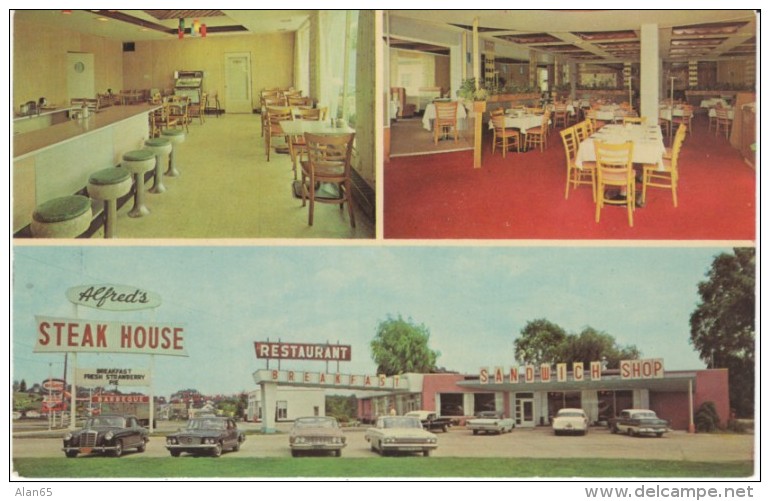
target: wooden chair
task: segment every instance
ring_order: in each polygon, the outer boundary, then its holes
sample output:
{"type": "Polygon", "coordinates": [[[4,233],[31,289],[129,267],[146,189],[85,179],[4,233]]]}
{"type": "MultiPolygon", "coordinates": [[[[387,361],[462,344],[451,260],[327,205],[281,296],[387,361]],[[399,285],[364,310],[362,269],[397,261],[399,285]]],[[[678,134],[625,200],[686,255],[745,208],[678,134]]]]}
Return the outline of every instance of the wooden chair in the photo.
{"type": "Polygon", "coordinates": [[[596,194],[596,204],[595,221],[599,223],[601,210],[605,204],[616,205],[625,205],[627,209],[629,226],[633,227],[633,213],[635,209],[635,175],[633,167],[633,143],[629,141],[621,144],[611,144],[596,140],[594,144],[596,156],[596,175],[597,179],[596,194]],[[625,190],[625,197],[609,197],[607,187],[617,187],[622,194],[625,190]]]}
{"type": "Polygon", "coordinates": [[[207,93],[201,93],[200,99],[198,103],[194,103],[190,102],[187,112],[188,112],[188,118],[191,123],[196,117],[202,125],[205,122],[204,117],[204,109],[205,103],[208,98],[207,93]]]}
{"type": "Polygon", "coordinates": [[[220,114],[224,111],[221,107],[217,90],[213,90],[206,93],[206,98],[204,102],[204,106],[203,111],[206,114],[213,113],[218,119],[220,114]]]}
{"type": "Polygon", "coordinates": [[[663,156],[664,159],[668,159],[670,160],[673,156],[673,146],[680,137],[681,136],[682,143],[686,137],[686,126],[681,124],[678,128],[673,140],[671,147],[666,147],[663,156]]]}
{"type": "Polygon", "coordinates": [[[347,202],[351,227],[355,228],[354,205],[352,193],[351,166],[351,157],[355,133],[351,133],[336,135],[329,135],[305,133],[305,142],[307,146],[307,159],[301,162],[302,172],[301,176],[302,202],[303,207],[309,200],[309,214],[308,224],[313,226],[314,208],[316,202],[322,203],[337,204],[342,211],[347,202]],[[324,184],[330,185],[336,188],[336,193],[328,193],[324,194],[325,188],[324,184]]]}
{"type": "Polygon", "coordinates": [[[182,97],[168,102],[168,114],[169,120],[175,121],[176,125],[185,129],[185,132],[189,132],[189,121],[190,121],[188,112],[190,99],[187,97],[182,97]]]}
{"type": "Polygon", "coordinates": [[[163,103],[161,107],[156,110],[155,112],[150,114],[150,119],[151,137],[155,138],[160,137],[161,133],[165,130],[172,127],[176,127],[179,125],[177,119],[171,117],[170,110],[170,103],[163,103]]]}
{"type": "Polygon", "coordinates": [[[576,140],[578,145],[590,136],[593,132],[589,130],[590,124],[589,120],[584,120],[575,124],[574,129],[576,140]]]}
{"type": "Polygon", "coordinates": [[[280,124],[281,121],[288,121],[293,120],[293,117],[291,108],[282,106],[278,107],[268,106],[266,109],[266,123],[264,136],[267,159],[268,163],[270,160],[270,153],[273,146],[273,138],[284,138],[286,141],[286,146],[289,147],[289,141],[280,124]]]}
{"type": "Polygon", "coordinates": [[[579,144],[576,133],[577,127],[573,126],[560,131],[564,147],[566,160],[567,172],[565,195],[566,200],[569,194],[570,185],[575,189],[580,185],[591,185],[593,201],[596,202],[596,167],[594,162],[583,162],[581,167],[578,167],[575,161],[579,144]]]}
{"type": "Polygon", "coordinates": [[[508,148],[515,146],[518,153],[521,151],[521,136],[519,131],[515,129],[505,127],[505,117],[500,114],[491,117],[494,133],[492,147],[492,154],[494,154],[496,147],[500,146],[502,150],[502,155],[504,159],[508,148]]]}
{"type": "Polygon", "coordinates": [[[439,136],[447,134],[453,129],[454,133],[454,141],[458,142],[457,115],[457,111],[458,101],[452,101],[448,102],[438,102],[434,103],[436,114],[434,122],[434,144],[438,144],[439,136]]]}
{"type": "Polygon", "coordinates": [[[296,96],[287,96],[287,106],[300,106],[309,107],[313,106],[313,102],[312,98],[308,97],[296,96]]]}
{"type": "Polygon", "coordinates": [[[671,128],[678,128],[679,125],[685,125],[688,133],[692,134],[692,129],[693,107],[689,105],[682,105],[682,111],[681,116],[672,116],[671,124],[671,128]]]}
{"type": "MultiPolygon", "coordinates": [[[[297,179],[297,162],[307,151],[307,146],[305,142],[304,135],[294,135],[289,137],[289,142],[290,154],[292,162],[292,168],[294,176],[294,179],[297,179]]],[[[319,121],[321,120],[322,110],[317,108],[301,108],[299,109],[294,109],[293,114],[294,120],[302,120],[319,121]]]]}
{"type": "Polygon", "coordinates": [[[646,125],[647,123],[647,117],[643,116],[642,117],[634,116],[624,116],[622,122],[624,125],[627,124],[633,124],[646,125]]]}
{"type": "Polygon", "coordinates": [[[678,206],[677,198],[678,174],[678,160],[682,145],[686,134],[685,125],[680,125],[680,130],[678,130],[673,145],[671,158],[668,159],[664,158],[662,167],[656,164],[646,164],[643,168],[643,182],[642,201],[646,203],[647,186],[671,189],[674,207],[678,206]]]}
{"type": "Polygon", "coordinates": [[[287,103],[286,99],[280,95],[275,95],[271,97],[263,97],[261,100],[261,135],[264,136],[268,123],[267,107],[286,107],[287,103]]]}
{"type": "Polygon", "coordinates": [[[554,105],[553,116],[553,123],[554,127],[568,127],[570,118],[566,103],[557,103],[554,105]]]}
{"type": "Polygon", "coordinates": [[[547,139],[549,126],[550,114],[549,112],[545,112],[542,116],[541,125],[526,130],[526,145],[527,149],[537,147],[538,147],[542,153],[547,146],[547,139]]]}
{"type": "Polygon", "coordinates": [[[729,118],[729,110],[725,108],[716,108],[715,111],[716,124],[715,129],[715,134],[719,135],[720,131],[724,131],[725,137],[729,139],[729,136],[732,124],[732,119],[729,118]]]}

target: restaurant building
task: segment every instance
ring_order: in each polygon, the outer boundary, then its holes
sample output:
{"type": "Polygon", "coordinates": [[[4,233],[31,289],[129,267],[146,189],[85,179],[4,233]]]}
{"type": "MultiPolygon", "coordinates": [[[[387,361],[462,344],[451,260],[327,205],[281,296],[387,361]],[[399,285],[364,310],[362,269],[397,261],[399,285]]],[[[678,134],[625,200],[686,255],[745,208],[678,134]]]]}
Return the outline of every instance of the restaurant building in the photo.
{"type": "Polygon", "coordinates": [[[588,376],[577,382],[569,372],[564,381],[557,381],[555,377],[545,382],[539,370],[530,381],[525,381],[523,376],[516,382],[510,382],[507,371],[499,383],[492,379],[486,380],[478,375],[448,374],[408,374],[401,376],[409,380],[410,392],[384,395],[359,394],[359,418],[363,421],[371,421],[394,406],[399,414],[420,409],[437,411],[442,417],[449,417],[461,424],[479,412],[493,410],[514,418],[516,427],[523,428],[550,425],[550,420],[561,407],[583,408],[592,424],[602,424],[626,408],[642,408],[654,410],[660,416],[669,420],[674,430],[690,430],[694,413],[703,402],[713,402],[724,424],[730,415],[728,373],[724,368],[687,371],[664,371],[656,378],[625,378],[616,370],[603,370],[597,378],[588,376]]]}

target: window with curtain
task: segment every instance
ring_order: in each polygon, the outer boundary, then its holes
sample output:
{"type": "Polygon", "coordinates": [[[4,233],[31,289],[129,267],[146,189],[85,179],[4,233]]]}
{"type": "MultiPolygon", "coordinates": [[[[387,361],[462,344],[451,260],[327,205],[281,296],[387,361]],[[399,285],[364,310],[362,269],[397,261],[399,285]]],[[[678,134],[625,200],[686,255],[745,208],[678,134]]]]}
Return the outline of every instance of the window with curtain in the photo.
{"type": "Polygon", "coordinates": [[[319,105],[328,107],[329,117],[343,118],[349,122],[351,126],[355,126],[355,96],[356,56],[358,21],[358,11],[349,11],[333,10],[321,12],[319,17],[320,31],[323,35],[321,39],[321,87],[319,95],[319,105]]]}

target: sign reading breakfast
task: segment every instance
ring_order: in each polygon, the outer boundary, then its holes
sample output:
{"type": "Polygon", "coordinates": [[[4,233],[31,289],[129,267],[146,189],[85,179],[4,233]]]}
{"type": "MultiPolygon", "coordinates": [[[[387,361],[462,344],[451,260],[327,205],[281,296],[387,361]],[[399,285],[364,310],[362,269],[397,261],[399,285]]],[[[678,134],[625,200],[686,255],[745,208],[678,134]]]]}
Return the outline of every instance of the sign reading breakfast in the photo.
{"type": "Polygon", "coordinates": [[[184,342],[184,327],[177,325],[149,323],[136,323],[36,316],[37,336],[34,352],[90,352],[148,354],[180,356],[188,356],[184,342]]]}
{"type": "Polygon", "coordinates": [[[102,310],[123,311],[150,309],[158,307],[161,303],[161,299],[158,294],[136,287],[120,285],[87,285],[69,288],[65,294],[69,301],[75,304],[102,310]]]}
{"type": "Polygon", "coordinates": [[[305,360],[330,361],[351,361],[351,345],[345,345],[318,344],[269,342],[255,342],[256,357],[260,359],[282,359],[305,360]]]}
{"type": "Polygon", "coordinates": [[[98,387],[110,385],[121,386],[150,386],[150,380],[149,372],[143,369],[117,368],[75,368],[75,382],[78,386],[91,387],[98,387]]]}

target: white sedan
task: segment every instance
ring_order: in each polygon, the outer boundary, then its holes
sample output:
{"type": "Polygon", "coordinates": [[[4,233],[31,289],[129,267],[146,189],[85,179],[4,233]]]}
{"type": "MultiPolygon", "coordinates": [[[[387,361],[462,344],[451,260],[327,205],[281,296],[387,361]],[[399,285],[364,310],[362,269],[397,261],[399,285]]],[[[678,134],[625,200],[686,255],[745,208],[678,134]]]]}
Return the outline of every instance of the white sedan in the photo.
{"type": "Polygon", "coordinates": [[[558,411],[552,422],[552,428],[555,435],[559,435],[567,433],[585,435],[588,431],[588,419],[584,411],[579,408],[563,408],[558,411]]]}
{"type": "Polygon", "coordinates": [[[434,434],[424,430],[420,418],[408,416],[384,416],[378,418],[375,426],[368,429],[365,434],[365,438],[370,444],[371,450],[378,452],[383,456],[392,452],[420,452],[427,457],[437,446],[437,438],[434,434]]]}

